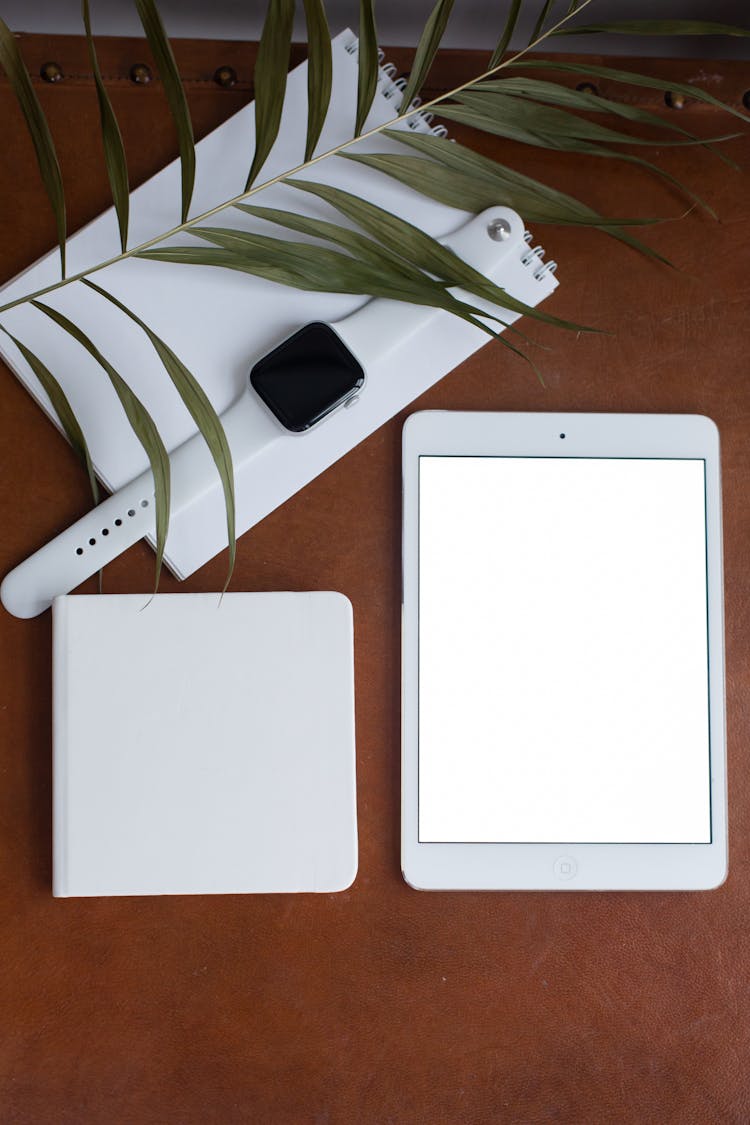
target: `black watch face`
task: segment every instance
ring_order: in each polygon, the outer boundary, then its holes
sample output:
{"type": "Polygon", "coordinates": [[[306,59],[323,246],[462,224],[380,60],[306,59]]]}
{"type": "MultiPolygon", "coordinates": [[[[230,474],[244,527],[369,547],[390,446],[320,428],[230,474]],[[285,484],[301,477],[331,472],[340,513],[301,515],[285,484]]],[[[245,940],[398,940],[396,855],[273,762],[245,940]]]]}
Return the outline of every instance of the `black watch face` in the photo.
{"type": "Polygon", "coordinates": [[[256,363],[250,374],[250,381],[253,388],[285,428],[295,432],[302,432],[314,425],[355,393],[364,383],[364,369],[329,325],[317,322],[305,326],[256,363]]]}

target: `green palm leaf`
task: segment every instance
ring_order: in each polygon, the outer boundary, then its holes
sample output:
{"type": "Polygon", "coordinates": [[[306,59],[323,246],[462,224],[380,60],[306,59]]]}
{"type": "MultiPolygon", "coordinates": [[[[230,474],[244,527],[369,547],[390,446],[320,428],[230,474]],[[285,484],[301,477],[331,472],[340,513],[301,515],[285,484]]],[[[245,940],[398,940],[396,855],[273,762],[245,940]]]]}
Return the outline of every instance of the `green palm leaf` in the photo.
{"type": "MultiPolygon", "coordinates": [[[[672,120],[636,106],[606,98],[598,94],[543,80],[524,77],[512,77],[498,80],[486,80],[475,88],[479,91],[490,89],[509,96],[528,99],[557,106],[601,114],[605,113],[655,128],[675,132],[693,142],[709,149],[730,166],[737,169],[737,165],[710,142],[691,133],[672,120]]],[[[720,140],[734,139],[742,134],[730,134],[720,140]]]]}
{"type": "MultiPolygon", "coordinates": [[[[142,251],[137,256],[145,260],[205,267],[225,268],[260,277],[279,284],[309,291],[322,291],[326,272],[326,263],[319,269],[302,259],[297,262],[279,260],[273,251],[254,253],[226,249],[216,246],[209,247],[197,246],[166,246],[142,251]]],[[[347,287],[329,291],[356,292],[355,288],[347,287]]],[[[343,254],[336,258],[345,258],[343,254]]],[[[335,283],[332,276],[331,285],[335,283]]]]}
{"type": "Polygon", "coordinates": [[[374,11],[374,0],[360,0],[358,64],[358,86],[355,129],[355,137],[360,135],[374,99],[379,75],[379,65],[377,39],[374,11]]]}
{"type": "Polygon", "coordinates": [[[126,250],[129,218],[129,185],[126,158],[120,129],[102,78],[91,29],[89,5],[89,0],[83,0],[82,11],[90,61],[93,73],[99,107],[102,138],[107,172],[118,222],[122,251],[126,250]]]}
{"type": "Polygon", "coordinates": [[[483,177],[446,163],[427,170],[421,158],[391,154],[353,154],[346,157],[388,175],[416,191],[451,207],[477,213],[493,206],[502,205],[521,211],[518,200],[525,198],[528,202],[523,215],[534,223],[544,222],[583,226],[604,225],[605,219],[595,222],[593,217],[574,213],[566,214],[565,210],[548,203],[544,197],[538,197],[535,192],[510,182],[503,176],[499,166],[483,177]]]}
{"type": "Polygon", "coordinates": [[[355,257],[359,257],[383,268],[394,270],[416,280],[422,278],[421,271],[377,242],[358,232],[321,219],[257,205],[237,204],[237,209],[266,221],[294,231],[331,242],[342,247],[355,257]]]}
{"type": "Polygon", "coordinates": [[[331,39],[323,0],[304,0],[308,42],[308,118],[304,162],[310,161],[320,137],[325,120],[330,100],[332,85],[332,62],[331,39]]]}
{"type": "MultiPolygon", "coordinates": [[[[603,145],[576,136],[567,135],[550,127],[549,131],[545,131],[542,122],[527,113],[516,114],[514,118],[505,116],[500,105],[477,100],[482,96],[478,92],[468,96],[467,104],[444,106],[439,110],[441,115],[462,124],[532,146],[606,158],[614,158],[643,167],[653,174],[664,179],[716,218],[716,212],[693,190],[661,167],[635,155],[611,150],[603,145]]],[[[523,107],[527,111],[534,108],[527,104],[523,107]]]]}
{"type": "Polygon", "coordinates": [[[240,230],[204,227],[193,230],[194,234],[212,243],[212,248],[180,246],[147,250],[138,256],[151,260],[227,268],[261,277],[280,284],[315,292],[331,292],[374,296],[446,310],[472,323],[492,335],[497,333],[477,319],[488,317],[503,323],[498,317],[458,300],[439,283],[422,274],[417,279],[404,273],[386,275],[380,263],[355,258],[324,247],[279,239],[240,230]]]}
{"type": "MultiPolygon", "coordinates": [[[[424,282],[424,273],[419,268],[373,239],[367,237],[356,231],[319,219],[267,207],[238,204],[237,208],[258,218],[294,231],[330,241],[345,248],[354,256],[358,256],[381,268],[394,270],[419,283],[424,282]]],[[[512,324],[499,320],[506,329],[531,344],[535,343],[512,324]]]]}
{"type": "Polygon", "coordinates": [[[681,36],[709,36],[718,35],[734,37],[750,37],[750,30],[732,25],[708,21],[663,19],[661,20],[627,20],[605,23],[566,27],[554,32],[555,35],[600,33],[634,35],[681,36]]]}
{"type": "Polygon", "coordinates": [[[496,338],[500,344],[517,356],[530,366],[534,372],[541,386],[546,388],[546,384],[542,372],[534,361],[521,349],[515,345],[504,335],[500,335],[496,338]]]}
{"type": "Polygon", "coordinates": [[[170,497],[170,465],[167,451],[151,416],[141,401],[130,388],[127,383],[103,355],[87,335],[63,314],[35,299],[32,304],[62,328],[88,352],[106,372],[119,399],[131,427],[148,456],[154,481],[155,496],[156,552],[155,590],[160,577],[169,519],[170,497]]]}
{"type": "Polygon", "coordinates": [[[224,590],[228,586],[234,569],[236,558],[236,540],[234,474],[231,451],[220,419],[202,387],[195,377],[168,345],[146,324],[112,294],[91,281],[84,278],[84,284],[107,299],[125,315],[137,324],[148,337],[164,367],[205,441],[215,463],[223,488],[226,513],[229,551],[229,569],[224,590]]]}
{"type": "MultiPolygon", "coordinates": [[[[514,79],[483,82],[474,90],[464,92],[458,95],[459,103],[504,114],[519,122],[523,122],[545,134],[593,140],[605,143],[641,145],[662,147],[720,143],[741,135],[736,133],[710,138],[699,138],[679,130],[687,139],[651,138],[621,132],[588,120],[557,106],[541,105],[537,102],[551,100],[550,91],[544,96],[532,101],[507,88],[508,83],[515,83],[514,79]]],[[[558,95],[558,105],[590,111],[601,100],[599,96],[565,87],[557,87],[557,91],[565,90],[565,95],[558,95]]],[[[639,120],[658,128],[669,129],[672,123],[663,120],[655,114],[629,106],[623,106],[624,112],[620,115],[631,120],[639,120]]],[[[553,83],[545,83],[540,85],[555,87],[553,83]]]]}
{"type": "Polygon", "coordinates": [[[541,34],[548,15],[555,1],[556,0],[545,0],[542,5],[529,41],[530,44],[535,42],[539,38],[541,34]]]}
{"type": "Polygon", "coordinates": [[[682,93],[694,99],[714,106],[746,122],[750,122],[750,116],[721,101],[707,91],[695,85],[673,81],[662,80],[655,77],[616,68],[587,63],[583,64],[567,62],[558,58],[553,60],[534,60],[509,63],[509,67],[520,68],[549,69],[612,80],[621,83],[676,93],[682,93]]]}
{"type": "Polygon", "coordinates": [[[401,112],[405,112],[409,107],[414,97],[422,87],[439,47],[455,0],[437,0],[424,28],[417,48],[409,77],[402,97],[401,112]]]}
{"type": "Polygon", "coordinates": [[[265,278],[280,284],[313,291],[321,291],[321,277],[327,277],[327,292],[368,294],[444,310],[457,316],[495,338],[507,349],[530,365],[541,382],[543,378],[536,364],[519,348],[486,323],[487,318],[496,321],[502,328],[524,336],[500,317],[456,299],[440,285],[432,283],[422,275],[418,284],[409,277],[390,283],[382,277],[377,264],[370,267],[347,256],[302,243],[284,243],[291,249],[285,260],[271,249],[264,254],[261,239],[270,244],[277,241],[245,232],[222,229],[205,234],[216,245],[209,248],[180,246],[146,251],[140,256],[158,261],[224,268],[265,278]]]}
{"type": "Polygon", "coordinates": [[[461,286],[474,296],[488,300],[507,310],[530,316],[541,321],[576,331],[589,331],[582,326],[558,319],[518,300],[499,287],[449,249],[417,227],[372,203],[336,187],[304,180],[287,180],[288,184],[321,198],[364,229],[383,246],[415,263],[422,269],[453,286],[461,286]]]}
{"type": "Polygon", "coordinates": [[[294,0],[269,0],[254,72],[255,121],[256,133],[255,151],[245,187],[246,191],[250,188],[267,158],[278,135],[285,94],[294,12],[294,0]]]}
{"type": "Polygon", "coordinates": [[[325,289],[330,292],[371,295],[411,303],[443,308],[475,323],[477,316],[492,315],[455,299],[443,286],[421,273],[416,276],[402,272],[386,274],[380,262],[358,258],[314,245],[269,238],[244,231],[202,227],[193,233],[236,255],[248,257],[250,262],[264,254],[271,254],[274,268],[285,270],[289,278],[315,281],[322,276],[326,279],[325,289]]]}
{"type": "MultiPolygon", "coordinates": [[[[478,212],[501,203],[514,208],[531,222],[581,226],[599,229],[653,259],[671,266],[669,261],[645,244],[618,229],[622,221],[602,216],[579,200],[456,143],[435,136],[391,131],[385,132],[439,162],[426,176],[423,159],[386,154],[349,154],[347,158],[366,164],[447,205],[478,212]]],[[[629,220],[626,225],[646,224],[650,220],[629,220]]]]}
{"type": "MultiPolygon", "coordinates": [[[[578,223],[591,221],[593,225],[609,224],[616,225],[618,220],[603,217],[576,198],[504,165],[457,142],[429,134],[408,133],[404,131],[386,130],[385,135],[435,161],[475,182],[478,190],[467,199],[464,209],[479,211],[499,203],[508,204],[532,221],[578,223]]],[[[422,162],[416,162],[416,169],[422,178],[429,181],[435,171],[431,165],[427,176],[422,162]]],[[[349,159],[360,160],[360,155],[349,155],[349,159]]]]}
{"type": "Polygon", "coordinates": [[[500,38],[490,59],[489,66],[490,70],[495,68],[501,61],[507,49],[514,31],[521,6],[521,0],[512,0],[507,18],[500,38]]]}
{"type": "MultiPolygon", "coordinates": [[[[687,134],[686,139],[648,138],[618,131],[560,109],[506,94],[503,82],[488,82],[481,84],[478,88],[458,95],[460,104],[505,123],[509,133],[518,130],[520,134],[512,139],[524,140],[520,133],[526,131],[534,137],[545,139],[545,147],[557,147],[565,149],[570,142],[585,141],[607,144],[629,144],[637,146],[676,147],[695,145],[708,147],[738,137],[737,133],[709,138],[698,138],[687,134]]],[[[640,111],[652,125],[665,127],[656,115],[640,111]]],[[[541,145],[541,140],[532,140],[528,143],[541,145]]],[[[588,94],[589,98],[596,102],[596,96],[588,94]]],[[[633,120],[632,107],[626,107],[631,111],[629,115],[633,120]]],[[[568,91],[580,95],[581,91],[568,91]]]]}
{"type": "MultiPolygon", "coordinates": [[[[471,177],[449,168],[442,168],[430,176],[429,184],[426,190],[422,185],[424,170],[418,159],[377,154],[372,156],[351,157],[359,160],[442,203],[455,207],[480,211],[498,204],[497,193],[490,184],[479,184],[471,177]]],[[[573,218],[565,220],[537,217],[534,222],[595,228],[628,245],[645,256],[673,268],[673,264],[668,259],[637,239],[604,220],[573,218]]],[[[507,205],[512,206],[510,201],[506,200],[507,205]]]]}
{"type": "MultiPolygon", "coordinates": [[[[342,246],[354,255],[367,259],[377,266],[403,273],[414,281],[423,283],[424,273],[419,268],[373,239],[351,230],[326,221],[276,209],[238,204],[238,208],[257,217],[289,229],[331,241],[342,246]]],[[[497,318],[506,330],[520,337],[530,344],[534,343],[514,325],[497,318]]],[[[522,357],[528,360],[524,353],[518,352],[522,357]]]]}
{"type": "Polygon", "coordinates": [[[44,114],[20,54],[15,38],[4,21],[0,18],[0,64],[5,72],[24,117],[33,145],[43,184],[51,205],[54,216],[60,253],[62,277],[65,277],[66,212],[61,172],[54,143],[44,114]]]}
{"type": "Polygon", "coordinates": [[[95,504],[99,502],[99,490],[89,450],[82,430],[76,418],[72,407],[59,382],[42,361],[27,347],[4,327],[0,324],[0,329],[13,341],[36,376],[51,402],[63,430],[73,449],[86,470],[95,504]]]}
{"type": "Polygon", "coordinates": [[[182,177],[182,190],[181,213],[183,224],[187,219],[194,186],[195,172],[195,148],[192,124],[184,90],[175,59],[154,0],[135,0],[137,11],[162,80],[167,101],[177,131],[182,177]]]}

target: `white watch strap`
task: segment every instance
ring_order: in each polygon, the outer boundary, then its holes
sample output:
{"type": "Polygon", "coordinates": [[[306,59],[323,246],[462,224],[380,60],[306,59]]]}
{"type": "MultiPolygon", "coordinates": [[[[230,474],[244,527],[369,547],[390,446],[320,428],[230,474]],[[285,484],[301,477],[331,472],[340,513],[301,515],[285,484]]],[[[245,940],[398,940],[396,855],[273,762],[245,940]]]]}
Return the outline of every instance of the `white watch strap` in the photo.
{"type": "MultiPolygon", "coordinates": [[[[55,596],[69,592],[140,539],[155,534],[154,482],[150,469],[108,498],[32,555],[7,575],[0,587],[0,599],[9,612],[20,618],[34,617],[48,608],[55,596]]],[[[280,426],[249,389],[221,417],[234,461],[238,463],[246,461],[283,435],[280,426]]],[[[202,435],[195,435],[171,454],[171,513],[176,515],[215,483],[216,466],[202,435]]]]}
{"type": "Polygon", "coordinates": [[[148,471],[126,486],[45,545],[7,575],[0,588],[0,597],[5,608],[15,616],[25,618],[35,616],[50,606],[53,598],[74,588],[142,537],[154,532],[154,492],[152,475],[148,471]]]}

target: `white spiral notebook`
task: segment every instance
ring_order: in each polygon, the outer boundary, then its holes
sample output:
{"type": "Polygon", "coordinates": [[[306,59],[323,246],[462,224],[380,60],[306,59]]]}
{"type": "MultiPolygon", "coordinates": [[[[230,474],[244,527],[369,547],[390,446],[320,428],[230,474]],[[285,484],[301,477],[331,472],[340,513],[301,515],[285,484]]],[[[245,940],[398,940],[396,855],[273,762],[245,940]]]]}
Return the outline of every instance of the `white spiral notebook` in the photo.
{"type": "MultiPolygon", "coordinates": [[[[302,292],[231,271],[130,259],[100,273],[97,280],[146,321],[169,344],[201,382],[220,414],[238,397],[255,362],[297,328],[313,320],[336,322],[365,303],[363,297],[302,292]]],[[[441,311],[412,318],[412,307],[393,302],[392,335],[367,373],[366,391],[355,410],[344,411],[302,438],[282,435],[258,460],[235,459],[237,534],[243,533],[488,341],[485,333],[441,311]]],[[[40,312],[21,305],[7,315],[7,327],[38,354],[61,382],[83,426],[98,476],[109,490],[117,490],[149,467],[144,451],[131,431],[108,379],[90,356],[40,312]]],[[[77,322],[128,381],[150,411],[171,451],[194,434],[196,427],[143,333],[96,294],[76,283],[48,297],[49,303],[77,322]]],[[[472,217],[426,198],[383,175],[335,156],[311,168],[306,177],[336,185],[380,204],[442,240],[472,217]]],[[[198,143],[196,184],[191,214],[199,214],[242,191],[254,145],[254,107],[251,103],[198,143]]],[[[507,211],[512,237],[462,255],[521,301],[535,306],[556,288],[553,263],[542,264],[543,250],[531,247],[519,217],[507,211]]],[[[172,517],[164,561],[182,579],[227,546],[223,493],[216,475],[215,484],[172,517]]],[[[176,160],[132,194],[129,245],[137,245],[179,222],[180,168],[176,160]]],[[[357,80],[357,39],[350,30],[333,40],[333,96],[318,150],[324,151],[352,136],[357,80]]],[[[279,138],[260,176],[266,180],[302,162],[305,141],[307,67],[305,62],[290,73],[279,138]]],[[[68,240],[68,271],[72,274],[119,251],[119,238],[112,208],[68,240]]],[[[56,281],[59,276],[59,255],[54,250],[2,289],[4,302],[56,281]]],[[[389,65],[381,67],[378,89],[366,128],[386,122],[395,115],[402,88],[389,65]]],[[[263,204],[331,218],[331,212],[313,197],[278,184],[262,193],[263,204]]],[[[0,343],[0,354],[54,421],[50,404],[16,347],[5,338],[0,343]]],[[[234,209],[211,221],[285,237],[285,233],[234,209]]],[[[379,138],[362,143],[364,151],[395,151],[395,143],[379,138]]],[[[425,133],[433,127],[420,113],[407,126],[425,133]]]]}

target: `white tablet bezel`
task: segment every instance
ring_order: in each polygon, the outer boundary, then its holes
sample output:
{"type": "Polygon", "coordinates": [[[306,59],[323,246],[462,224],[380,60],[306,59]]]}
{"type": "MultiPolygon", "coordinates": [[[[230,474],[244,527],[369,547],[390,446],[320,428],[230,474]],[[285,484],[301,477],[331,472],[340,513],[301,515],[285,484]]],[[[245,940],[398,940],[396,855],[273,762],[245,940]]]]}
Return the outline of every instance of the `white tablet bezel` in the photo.
{"type": "Polygon", "coordinates": [[[402,767],[402,868],[405,880],[416,889],[684,890],[713,888],[725,881],[727,866],[726,759],[724,680],[723,590],[719,434],[714,422],[697,415],[506,413],[475,413],[427,411],[410,416],[403,431],[402,767]],[[712,842],[706,844],[420,843],[418,837],[418,472],[420,455],[695,458],[705,460],[708,618],[709,716],[712,842]]]}

